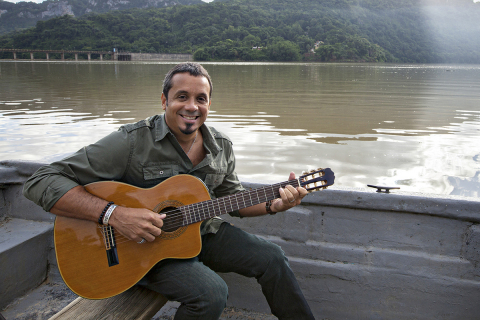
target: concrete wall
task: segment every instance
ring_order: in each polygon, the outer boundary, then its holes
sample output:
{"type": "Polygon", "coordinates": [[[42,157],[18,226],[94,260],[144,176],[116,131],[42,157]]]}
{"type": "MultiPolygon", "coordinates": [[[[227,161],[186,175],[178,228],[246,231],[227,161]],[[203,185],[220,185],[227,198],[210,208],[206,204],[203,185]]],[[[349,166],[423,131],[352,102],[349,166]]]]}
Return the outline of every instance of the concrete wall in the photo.
{"type": "MultiPolygon", "coordinates": [[[[280,213],[273,217],[242,219],[228,219],[236,225],[279,244],[285,251],[317,319],[480,319],[480,256],[479,199],[441,198],[424,195],[398,194],[380,194],[372,191],[340,190],[333,188],[310,195],[304,199],[303,204],[287,213],[280,213]]],[[[257,289],[255,295],[245,300],[231,301],[237,306],[248,306],[247,302],[258,306],[262,310],[268,310],[256,283],[250,280],[249,285],[257,289]]],[[[245,293],[246,282],[235,284],[245,293]]]]}
{"type": "Polygon", "coordinates": [[[0,221],[6,217],[31,220],[36,221],[54,222],[54,215],[46,212],[41,208],[32,202],[23,197],[22,191],[23,189],[23,183],[43,164],[25,161],[0,161],[0,221]]]}
{"type": "MultiPolygon", "coordinates": [[[[247,231],[270,240],[280,245],[286,253],[317,319],[479,319],[480,305],[480,199],[453,197],[438,197],[430,195],[397,192],[389,194],[376,193],[373,189],[364,190],[331,188],[314,193],[305,198],[302,205],[285,213],[255,218],[241,219],[223,216],[229,221],[247,231]]],[[[22,177],[29,175],[35,164],[0,163],[0,181],[4,182],[2,216],[51,222],[51,215],[21,199],[20,191],[22,177]],[[9,172],[10,185],[3,177],[2,172],[9,172]],[[18,175],[13,173],[16,167],[20,167],[18,175]]],[[[268,307],[256,281],[231,274],[222,274],[230,289],[229,305],[268,313],[268,307]]],[[[245,182],[245,187],[254,188],[262,185],[245,182]]],[[[50,254],[50,262],[54,263],[54,255],[50,254]]]]}

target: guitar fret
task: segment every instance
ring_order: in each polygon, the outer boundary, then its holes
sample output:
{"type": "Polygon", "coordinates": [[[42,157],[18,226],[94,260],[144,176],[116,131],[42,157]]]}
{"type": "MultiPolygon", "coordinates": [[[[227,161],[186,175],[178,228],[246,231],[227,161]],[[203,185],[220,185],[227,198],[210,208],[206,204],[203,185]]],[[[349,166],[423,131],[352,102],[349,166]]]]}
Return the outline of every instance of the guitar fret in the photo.
{"type": "Polygon", "coordinates": [[[232,210],[231,200],[230,197],[225,197],[224,200],[226,212],[231,212],[232,210]],[[228,205],[227,203],[228,200],[228,205]]]}
{"type": "Polygon", "coordinates": [[[235,201],[234,204],[235,202],[235,207],[234,207],[231,209],[238,210],[240,206],[239,207],[238,198],[238,194],[234,194],[235,201]]]}
{"type": "Polygon", "coordinates": [[[190,224],[193,223],[197,222],[196,221],[195,216],[197,215],[194,213],[199,212],[199,210],[200,204],[197,203],[189,206],[188,205],[189,211],[188,209],[188,214],[190,222],[190,224]]]}
{"type": "Polygon", "coordinates": [[[186,224],[190,224],[193,223],[192,214],[193,208],[190,207],[192,206],[188,206],[184,208],[186,209],[184,212],[186,224]]]}
{"type": "Polygon", "coordinates": [[[189,217],[190,222],[191,223],[189,224],[194,223],[194,214],[196,210],[195,211],[195,206],[197,206],[197,209],[199,205],[198,204],[194,204],[190,206],[189,205],[188,216],[187,220],[189,217]]]}
{"type": "Polygon", "coordinates": [[[219,212],[220,213],[216,215],[222,215],[224,213],[225,207],[224,199],[223,198],[219,198],[217,202],[218,202],[219,212]],[[223,201],[223,206],[221,202],[223,201]]]}
{"type": "Polygon", "coordinates": [[[201,214],[201,205],[200,203],[196,203],[194,204],[189,206],[189,211],[190,223],[195,223],[197,219],[196,220],[197,213],[200,214],[201,214]]]}
{"type": "Polygon", "coordinates": [[[233,207],[232,203],[232,199],[230,196],[225,199],[228,200],[228,205],[227,212],[232,212],[234,210],[233,207]]]}
{"type": "Polygon", "coordinates": [[[197,203],[192,206],[192,210],[193,210],[191,217],[192,217],[192,223],[194,223],[200,220],[202,220],[201,216],[204,211],[204,204],[201,204],[197,203]],[[196,205],[196,209],[195,211],[195,207],[196,205]]]}
{"type": "Polygon", "coordinates": [[[232,211],[237,210],[240,208],[238,201],[238,196],[239,195],[235,194],[230,198],[233,199],[232,211]]]}
{"type": "Polygon", "coordinates": [[[184,226],[190,224],[191,222],[191,218],[190,214],[189,210],[190,211],[188,206],[184,206],[186,207],[181,207],[180,210],[182,214],[183,220],[182,218],[183,222],[182,225],[184,226]],[[189,220],[190,218],[190,222],[189,220]]]}
{"type": "Polygon", "coordinates": [[[207,212],[206,208],[208,208],[208,205],[212,203],[212,200],[208,200],[204,205],[203,207],[202,205],[203,213],[202,211],[203,215],[203,219],[207,219],[207,212]]]}
{"type": "Polygon", "coordinates": [[[251,191],[247,191],[215,199],[206,200],[202,202],[196,203],[181,207],[181,211],[185,217],[182,224],[187,225],[201,221],[230,212],[265,202],[280,197],[279,189],[280,187],[284,188],[288,185],[295,187],[299,186],[299,181],[296,179],[276,184],[255,189],[251,191]]]}
{"type": "Polygon", "coordinates": [[[210,208],[212,207],[213,200],[209,200],[204,204],[202,210],[203,208],[202,214],[203,212],[203,219],[207,219],[208,217],[208,213],[210,212],[210,208]]]}
{"type": "Polygon", "coordinates": [[[215,215],[215,200],[213,199],[211,200],[209,200],[208,203],[209,205],[204,212],[204,218],[206,219],[211,217],[215,215]],[[213,214],[211,213],[213,210],[213,214]]]}
{"type": "Polygon", "coordinates": [[[220,198],[222,202],[223,200],[223,209],[221,209],[221,214],[227,213],[228,211],[227,206],[225,200],[225,198],[221,198],[220,198]]]}
{"type": "Polygon", "coordinates": [[[191,204],[188,216],[190,217],[190,223],[194,223],[196,219],[195,218],[195,212],[198,212],[198,208],[200,207],[200,204],[196,203],[192,205],[191,204]],[[196,210],[195,208],[196,206],[196,210]]]}
{"type": "Polygon", "coordinates": [[[209,200],[202,206],[202,210],[201,214],[203,214],[203,219],[206,219],[207,218],[207,214],[208,210],[207,210],[212,201],[213,200],[209,200]]]}
{"type": "Polygon", "coordinates": [[[212,217],[213,216],[218,216],[221,211],[220,208],[220,203],[219,199],[216,199],[215,204],[217,210],[214,209],[212,217]]]}
{"type": "Polygon", "coordinates": [[[212,200],[208,200],[203,209],[203,219],[206,219],[207,218],[207,214],[208,210],[207,209],[211,208],[213,200],[212,202],[212,200]]]}
{"type": "Polygon", "coordinates": [[[211,216],[216,216],[218,215],[215,210],[215,204],[218,210],[219,208],[219,201],[217,200],[218,201],[214,201],[213,211],[213,215],[211,216]]]}

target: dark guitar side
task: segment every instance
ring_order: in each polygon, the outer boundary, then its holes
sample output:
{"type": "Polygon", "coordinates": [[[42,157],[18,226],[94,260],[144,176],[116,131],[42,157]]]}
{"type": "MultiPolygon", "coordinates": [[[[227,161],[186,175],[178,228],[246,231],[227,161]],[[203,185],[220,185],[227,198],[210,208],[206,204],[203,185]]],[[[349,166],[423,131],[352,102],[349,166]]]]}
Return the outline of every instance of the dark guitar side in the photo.
{"type": "MultiPolygon", "coordinates": [[[[197,256],[201,249],[200,227],[201,221],[171,232],[165,232],[153,242],[140,245],[116,233],[116,243],[119,263],[113,266],[109,266],[106,254],[106,248],[100,226],[95,222],[58,216],[55,221],[54,234],[55,247],[58,266],[63,279],[69,288],[81,297],[92,299],[103,299],[119,294],[133,286],[158,262],[166,258],[189,258],[197,256]]],[[[179,175],[168,179],[153,188],[145,189],[135,187],[127,184],[111,181],[97,182],[85,186],[87,191],[103,199],[114,202],[118,205],[129,207],[144,208],[159,212],[166,208],[178,207],[211,199],[204,183],[191,175],[179,175]]]]}

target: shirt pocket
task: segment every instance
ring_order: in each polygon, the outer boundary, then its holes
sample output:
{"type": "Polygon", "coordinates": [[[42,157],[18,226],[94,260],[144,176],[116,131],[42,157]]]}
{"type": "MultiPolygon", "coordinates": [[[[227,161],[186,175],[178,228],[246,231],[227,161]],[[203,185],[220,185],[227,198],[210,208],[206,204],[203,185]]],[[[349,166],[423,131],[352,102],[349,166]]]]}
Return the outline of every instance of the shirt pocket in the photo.
{"type": "Polygon", "coordinates": [[[213,191],[216,188],[222,184],[225,177],[225,174],[215,173],[207,173],[205,177],[205,181],[204,181],[209,190],[213,191]]]}
{"type": "Polygon", "coordinates": [[[169,163],[149,163],[142,166],[144,180],[150,180],[165,179],[179,174],[179,170],[178,165],[169,163]]]}

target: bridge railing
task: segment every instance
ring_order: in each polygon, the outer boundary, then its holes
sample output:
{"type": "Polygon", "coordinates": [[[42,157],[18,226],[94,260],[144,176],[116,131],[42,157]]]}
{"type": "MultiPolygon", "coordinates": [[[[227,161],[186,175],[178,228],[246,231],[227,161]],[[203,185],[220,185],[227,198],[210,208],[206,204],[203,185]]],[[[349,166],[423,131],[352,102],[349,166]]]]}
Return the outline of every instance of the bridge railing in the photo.
{"type": "Polygon", "coordinates": [[[112,60],[116,60],[118,53],[111,51],[97,51],[89,50],[91,51],[77,50],[50,50],[28,49],[16,49],[0,48],[0,52],[12,52],[14,60],[18,60],[18,53],[30,53],[30,60],[35,60],[34,53],[41,53],[45,54],[45,59],[50,61],[50,54],[60,54],[60,59],[65,61],[65,54],[72,54],[75,56],[75,60],[79,60],[79,54],[86,54],[88,60],[92,60],[92,55],[99,55],[99,59],[102,60],[105,55],[112,55],[112,60]]]}

